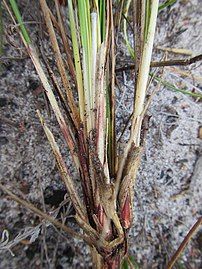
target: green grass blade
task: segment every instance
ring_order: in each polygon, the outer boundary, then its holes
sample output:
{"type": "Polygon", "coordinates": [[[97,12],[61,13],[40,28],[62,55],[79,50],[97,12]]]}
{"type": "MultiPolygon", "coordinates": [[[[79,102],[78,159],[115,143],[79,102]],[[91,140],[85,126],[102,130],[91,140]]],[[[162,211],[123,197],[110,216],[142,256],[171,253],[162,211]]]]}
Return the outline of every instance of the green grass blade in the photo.
{"type": "Polygon", "coordinates": [[[98,17],[96,12],[92,12],[91,15],[92,34],[92,40],[91,57],[91,84],[92,90],[91,105],[91,109],[95,110],[95,102],[96,86],[96,82],[97,68],[96,63],[97,65],[97,44],[98,46],[97,39],[98,25],[97,23],[98,17]]]}
{"type": "Polygon", "coordinates": [[[83,88],[83,79],[81,65],[80,59],[80,55],[79,46],[77,38],[77,30],[75,20],[73,7],[72,2],[72,0],[68,0],[69,17],[70,23],[70,27],[72,40],[72,44],[74,56],[74,60],[76,72],[76,77],[78,90],[79,100],[80,116],[82,121],[84,121],[85,108],[85,104],[83,88]]]}
{"type": "Polygon", "coordinates": [[[89,22],[90,10],[88,10],[89,5],[89,1],[78,0],[78,9],[79,17],[80,31],[81,41],[83,53],[83,70],[84,88],[85,98],[87,113],[87,118],[90,114],[91,108],[91,56],[91,40],[90,27],[89,22]]]}
{"type": "MultiPolygon", "coordinates": [[[[173,91],[182,93],[196,98],[202,98],[202,94],[198,93],[194,93],[189,91],[177,88],[171,83],[170,83],[167,81],[163,80],[160,78],[156,76],[155,75],[154,79],[159,82],[164,86],[173,91]]],[[[128,0],[126,4],[125,13],[126,16],[124,22],[124,36],[126,43],[127,48],[130,55],[133,60],[135,58],[134,51],[131,45],[130,44],[127,33],[126,22],[127,24],[127,18],[126,20],[128,10],[131,2],[131,0],[128,0]]],[[[175,0],[170,0],[172,1],[167,1],[161,5],[160,5],[158,10],[163,10],[161,9],[165,8],[170,5],[175,3],[177,1],[175,0]]],[[[152,72],[151,74],[150,72],[150,76],[153,76],[152,72]]]]}
{"type": "Polygon", "coordinates": [[[144,39],[146,40],[147,38],[149,26],[151,11],[151,5],[150,0],[146,0],[145,11],[145,20],[144,35],[144,39]]]}
{"type": "Polygon", "coordinates": [[[122,263],[121,268],[122,269],[140,269],[139,265],[138,265],[133,256],[129,256],[125,258],[122,263]]]}
{"type": "Polygon", "coordinates": [[[106,7],[105,0],[99,0],[99,8],[100,24],[101,38],[101,42],[104,41],[106,32],[106,7]]]}
{"type": "MultiPolygon", "coordinates": [[[[196,98],[200,98],[200,99],[202,98],[202,94],[198,93],[196,93],[182,89],[180,89],[174,86],[174,85],[167,81],[161,79],[160,77],[154,76],[154,80],[158,81],[159,82],[164,86],[168,88],[168,89],[173,91],[182,93],[190,96],[196,98]]],[[[152,75],[151,73],[150,75],[152,75]]]]}
{"type": "Polygon", "coordinates": [[[11,8],[12,6],[13,13],[14,13],[21,30],[21,32],[26,43],[29,44],[31,43],[31,40],[25,26],[24,25],[19,9],[17,4],[15,0],[9,0],[10,2],[11,8]]]}
{"type": "Polygon", "coordinates": [[[124,37],[126,44],[127,49],[130,55],[134,60],[135,57],[134,48],[132,48],[132,47],[129,40],[127,32],[127,20],[128,12],[131,2],[131,0],[127,0],[126,7],[125,5],[124,20],[123,29],[124,33],[124,37]]]}
{"type": "Polygon", "coordinates": [[[159,6],[158,10],[159,12],[168,7],[174,4],[174,2],[175,4],[177,0],[168,0],[166,1],[160,5],[159,6]]]}

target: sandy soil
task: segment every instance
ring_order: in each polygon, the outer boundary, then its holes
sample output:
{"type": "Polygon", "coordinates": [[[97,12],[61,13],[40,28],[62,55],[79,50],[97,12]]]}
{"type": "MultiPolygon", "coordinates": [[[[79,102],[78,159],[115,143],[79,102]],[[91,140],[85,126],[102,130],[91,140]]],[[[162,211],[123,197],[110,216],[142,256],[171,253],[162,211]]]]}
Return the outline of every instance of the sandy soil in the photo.
{"type": "MultiPolygon", "coordinates": [[[[197,99],[181,93],[171,91],[165,87],[161,87],[154,97],[148,113],[151,117],[141,166],[135,188],[134,211],[134,224],[130,234],[130,254],[140,264],[139,268],[165,268],[166,262],[178,246],[191,227],[202,214],[201,200],[202,196],[201,184],[202,170],[202,147],[201,140],[198,136],[199,128],[202,124],[201,114],[202,110],[201,102],[197,99]]],[[[36,115],[36,107],[47,112],[45,99],[42,93],[38,94],[40,83],[37,77],[30,59],[26,58],[19,60],[7,59],[4,63],[0,78],[0,180],[40,207],[45,207],[47,212],[55,214],[54,210],[62,201],[66,190],[61,182],[51,150],[36,115]]],[[[50,225],[41,227],[39,218],[35,216],[0,192],[0,231],[8,230],[10,239],[13,245],[12,253],[0,243],[0,268],[90,268],[88,252],[83,243],[64,237],[50,225]],[[14,239],[21,234],[29,233],[32,235],[33,243],[28,240],[14,239]],[[28,227],[36,227],[35,230],[28,231],[28,227]]],[[[155,46],[171,47],[188,49],[193,52],[193,56],[202,53],[202,2],[198,0],[182,0],[159,15],[155,46]]],[[[197,63],[185,68],[164,68],[163,78],[181,88],[197,92],[202,92],[202,84],[201,63],[197,63]],[[189,78],[180,75],[179,70],[187,71],[189,78]]],[[[127,71],[117,76],[120,86],[117,90],[117,117],[120,130],[131,112],[133,96],[133,89],[132,74],[127,71]]],[[[202,234],[199,230],[178,262],[175,268],[192,268],[196,269],[202,267],[201,251],[202,247],[202,234]]],[[[5,56],[17,57],[26,55],[23,46],[19,41],[17,33],[13,33],[5,14],[5,28],[8,35],[4,47],[5,56]],[[8,43],[8,37],[10,42],[14,43],[20,49],[16,50],[8,43]]],[[[21,1],[24,16],[30,20],[37,19],[37,6],[35,1],[21,1]]],[[[55,119],[51,116],[48,121],[61,146],[62,140],[55,119]]],[[[159,60],[165,55],[162,51],[155,49],[153,59],[159,60]]],[[[30,24],[29,29],[34,38],[35,30],[35,24],[30,24]]],[[[182,58],[184,55],[168,54],[168,58],[182,58]]],[[[122,59],[128,59],[127,52],[121,49],[121,55],[122,59]]],[[[67,201],[65,209],[71,215],[71,206],[67,201]]],[[[74,225],[73,219],[69,216],[67,225],[74,225]]],[[[155,82],[151,89],[157,86],[155,82]]],[[[63,147],[62,152],[66,154],[63,147]]]]}

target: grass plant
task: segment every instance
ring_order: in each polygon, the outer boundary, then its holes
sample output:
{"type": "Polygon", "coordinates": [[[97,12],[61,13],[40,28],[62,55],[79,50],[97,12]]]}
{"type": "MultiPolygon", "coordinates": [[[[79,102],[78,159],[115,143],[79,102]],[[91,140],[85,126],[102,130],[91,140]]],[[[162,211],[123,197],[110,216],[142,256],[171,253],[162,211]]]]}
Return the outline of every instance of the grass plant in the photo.
{"type": "MultiPolygon", "coordinates": [[[[40,0],[40,5],[54,57],[61,84],[58,83],[58,77],[50,67],[47,60],[45,68],[23,22],[16,0],[4,1],[3,2],[8,11],[15,25],[17,25],[23,42],[34,65],[57,121],[67,147],[70,153],[71,160],[79,176],[82,188],[82,196],[78,191],[74,178],[65,163],[54,135],[48,126],[41,112],[37,111],[40,121],[53,152],[63,181],[65,185],[75,210],[75,218],[81,230],[79,233],[59,222],[31,204],[18,197],[0,184],[0,188],[15,200],[72,236],[84,240],[90,247],[94,268],[119,268],[122,261],[127,254],[128,246],[128,234],[133,218],[133,201],[135,180],[140,162],[144,139],[141,137],[142,123],[145,115],[146,99],[149,78],[152,53],[158,11],[174,3],[176,1],[167,1],[159,6],[159,0],[106,1],[102,0],[68,0],[64,8],[69,28],[66,28],[59,1],[55,0],[56,19],[45,0],[40,0]],[[129,139],[123,153],[118,152],[119,145],[116,137],[115,100],[116,41],[122,15],[126,18],[131,3],[133,7],[133,13],[134,49],[128,44],[126,20],[124,22],[124,31],[130,54],[134,56],[135,67],[134,96],[134,106],[131,118],[131,130],[129,139]],[[54,93],[51,79],[55,83],[59,102],[54,93]],[[51,78],[46,74],[51,74],[51,78]]],[[[123,268],[128,268],[127,263],[124,259],[123,268]]],[[[162,83],[161,78],[154,78],[162,83]]]]}

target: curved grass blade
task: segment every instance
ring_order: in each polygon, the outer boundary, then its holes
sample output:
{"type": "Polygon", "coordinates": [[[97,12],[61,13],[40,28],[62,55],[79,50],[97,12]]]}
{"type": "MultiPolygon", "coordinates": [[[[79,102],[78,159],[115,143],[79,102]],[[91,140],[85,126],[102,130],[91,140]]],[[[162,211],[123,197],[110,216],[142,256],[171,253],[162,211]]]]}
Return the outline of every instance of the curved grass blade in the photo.
{"type": "Polygon", "coordinates": [[[168,7],[172,5],[178,1],[176,0],[166,0],[164,3],[160,4],[158,10],[159,12],[168,7]]]}
{"type": "Polygon", "coordinates": [[[31,43],[31,40],[22,20],[21,14],[20,14],[18,6],[15,0],[9,0],[10,2],[10,4],[12,8],[13,12],[15,15],[20,27],[23,37],[28,45],[29,44],[31,43]]]}
{"type": "Polygon", "coordinates": [[[127,0],[125,8],[124,17],[123,29],[125,42],[126,42],[126,46],[130,55],[133,59],[135,58],[135,54],[134,50],[131,45],[128,37],[127,30],[127,18],[129,9],[131,2],[131,0],[127,0]]]}
{"type": "MultiPolygon", "coordinates": [[[[194,92],[188,91],[189,90],[180,89],[176,87],[171,83],[170,83],[167,81],[161,79],[160,77],[154,76],[154,80],[155,80],[159,82],[164,86],[168,88],[168,89],[173,91],[182,93],[186,95],[188,95],[195,98],[200,98],[200,99],[202,98],[202,94],[194,92]]],[[[151,75],[152,77],[152,74],[151,75]]]]}

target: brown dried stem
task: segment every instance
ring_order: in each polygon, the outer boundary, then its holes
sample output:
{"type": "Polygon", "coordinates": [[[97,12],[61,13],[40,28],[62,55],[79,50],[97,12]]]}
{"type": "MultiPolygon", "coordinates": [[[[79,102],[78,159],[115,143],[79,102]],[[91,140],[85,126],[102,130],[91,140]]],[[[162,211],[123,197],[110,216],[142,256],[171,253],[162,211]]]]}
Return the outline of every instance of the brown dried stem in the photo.
{"type": "Polygon", "coordinates": [[[55,0],[56,11],[57,13],[58,21],[60,29],[62,39],[65,52],[67,57],[67,61],[70,73],[73,79],[74,83],[76,83],[76,77],[75,70],[73,62],[72,57],[73,52],[71,51],[69,43],[65,29],[63,19],[61,13],[60,7],[58,1],[59,0],[55,0]]]}
{"type": "Polygon", "coordinates": [[[202,217],[199,217],[199,218],[195,223],[191,229],[185,237],[184,239],[175,253],[170,260],[167,266],[166,265],[166,269],[172,269],[177,260],[184,250],[187,245],[188,244],[195,233],[202,224],[202,217]]]}
{"type": "Polygon", "coordinates": [[[79,234],[72,229],[63,224],[44,212],[37,208],[32,204],[22,199],[18,196],[14,194],[0,183],[0,189],[4,192],[8,194],[13,200],[22,205],[26,208],[33,212],[37,215],[43,219],[48,221],[65,232],[73,237],[83,240],[87,243],[87,244],[92,245],[93,243],[92,239],[87,236],[79,234]]]}
{"type": "Polygon", "coordinates": [[[80,122],[79,117],[78,109],[76,106],[73,95],[71,89],[70,83],[67,77],[66,71],[64,65],[60,50],[56,36],[51,19],[49,9],[45,0],[40,0],[40,4],[44,15],[44,17],[49,35],[53,50],[55,54],[55,57],[58,69],[60,73],[64,88],[65,88],[66,93],[67,97],[68,105],[70,108],[75,126],[78,127],[80,122]]]}
{"type": "MultiPolygon", "coordinates": [[[[187,66],[195,63],[199,61],[202,61],[202,54],[201,54],[194,57],[185,59],[174,60],[170,60],[158,62],[151,62],[150,67],[158,67],[175,66],[187,66]]],[[[135,69],[135,65],[133,64],[129,65],[123,66],[122,67],[116,68],[116,72],[120,72],[124,71],[133,70],[135,69]]]]}

